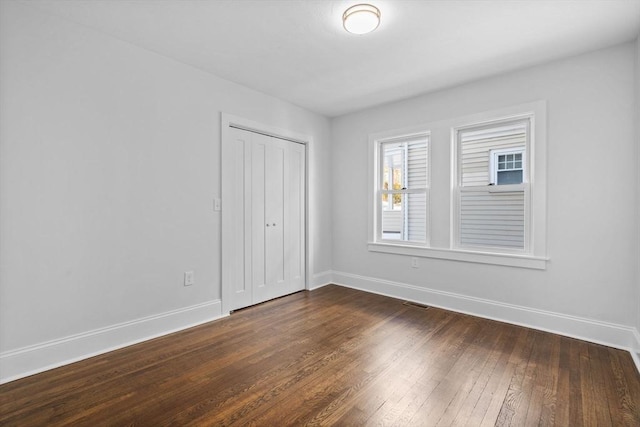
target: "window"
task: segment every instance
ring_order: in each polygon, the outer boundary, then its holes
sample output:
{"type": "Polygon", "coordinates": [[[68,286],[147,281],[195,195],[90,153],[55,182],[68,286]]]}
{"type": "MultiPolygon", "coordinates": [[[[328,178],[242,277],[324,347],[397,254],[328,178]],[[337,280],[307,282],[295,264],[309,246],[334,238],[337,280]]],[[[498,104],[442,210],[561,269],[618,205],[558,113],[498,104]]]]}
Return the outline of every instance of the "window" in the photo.
{"type": "Polygon", "coordinates": [[[511,121],[458,128],[456,134],[457,157],[459,162],[456,198],[458,202],[455,238],[455,246],[462,248],[480,248],[487,250],[506,252],[527,252],[529,227],[527,211],[529,207],[527,186],[523,184],[529,181],[526,175],[526,154],[529,146],[530,122],[528,118],[511,121]]]}
{"type": "Polygon", "coordinates": [[[413,244],[426,244],[427,240],[428,168],[428,134],[423,134],[390,138],[376,141],[378,162],[376,198],[377,198],[376,221],[377,225],[376,236],[377,241],[397,242],[413,244]]]}
{"type": "Polygon", "coordinates": [[[410,256],[538,269],[546,269],[546,102],[539,101],[456,118],[446,119],[400,130],[381,132],[369,136],[369,214],[368,227],[370,239],[367,246],[370,251],[410,256]]]}
{"type": "Polygon", "coordinates": [[[490,157],[490,185],[507,185],[522,184],[524,177],[524,149],[509,149],[505,150],[491,150],[490,157]]]}

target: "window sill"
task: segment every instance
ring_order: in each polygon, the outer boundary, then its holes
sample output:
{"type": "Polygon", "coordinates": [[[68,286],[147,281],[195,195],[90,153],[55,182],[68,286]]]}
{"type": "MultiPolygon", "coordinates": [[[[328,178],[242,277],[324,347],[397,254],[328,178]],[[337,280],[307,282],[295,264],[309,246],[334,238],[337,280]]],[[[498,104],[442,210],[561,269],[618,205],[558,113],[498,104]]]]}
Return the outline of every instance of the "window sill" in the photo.
{"type": "Polygon", "coordinates": [[[472,251],[456,249],[448,249],[419,247],[404,245],[382,243],[370,242],[367,249],[372,252],[377,252],[412,256],[417,257],[431,258],[467,262],[515,267],[532,269],[545,270],[548,258],[528,255],[508,254],[472,251]]]}
{"type": "Polygon", "coordinates": [[[525,184],[513,184],[509,185],[489,185],[488,188],[489,193],[506,193],[521,192],[525,190],[525,184]]]}

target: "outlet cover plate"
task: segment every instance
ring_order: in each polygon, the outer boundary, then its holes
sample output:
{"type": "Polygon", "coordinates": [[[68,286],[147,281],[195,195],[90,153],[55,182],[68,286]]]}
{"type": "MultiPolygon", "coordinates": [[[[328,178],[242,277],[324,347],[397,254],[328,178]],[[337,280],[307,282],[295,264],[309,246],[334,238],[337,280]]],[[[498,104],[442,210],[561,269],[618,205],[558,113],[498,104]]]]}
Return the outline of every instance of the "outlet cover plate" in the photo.
{"type": "Polygon", "coordinates": [[[184,274],[184,286],[190,286],[194,284],[195,282],[194,272],[192,271],[186,271],[184,274]]]}

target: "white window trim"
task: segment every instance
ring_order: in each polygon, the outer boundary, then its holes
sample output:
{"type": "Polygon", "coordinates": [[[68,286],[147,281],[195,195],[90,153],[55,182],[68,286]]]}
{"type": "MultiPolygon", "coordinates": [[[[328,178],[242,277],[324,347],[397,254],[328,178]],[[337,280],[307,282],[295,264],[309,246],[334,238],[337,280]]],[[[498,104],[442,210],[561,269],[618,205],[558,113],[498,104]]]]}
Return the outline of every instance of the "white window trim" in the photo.
{"type": "MultiPolygon", "coordinates": [[[[523,183],[528,182],[527,177],[526,148],[507,148],[503,149],[496,149],[490,150],[489,159],[489,164],[490,172],[489,170],[490,181],[489,185],[498,186],[497,182],[498,164],[498,157],[502,155],[515,154],[521,154],[522,156],[521,162],[522,161],[523,183]]],[[[513,170],[519,170],[517,169],[510,169],[513,170]]]]}
{"type": "Polygon", "coordinates": [[[512,193],[525,191],[529,188],[527,183],[523,183],[521,184],[495,185],[491,185],[488,189],[489,193],[512,193]]]}
{"type": "Polygon", "coordinates": [[[414,246],[377,242],[370,242],[368,245],[368,251],[392,254],[457,261],[505,266],[545,270],[547,262],[550,258],[528,255],[486,252],[474,250],[416,247],[414,246]]]}
{"type": "MultiPolygon", "coordinates": [[[[549,260],[547,256],[546,233],[546,101],[538,101],[452,119],[434,122],[408,128],[373,134],[369,136],[369,175],[372,179],[368,181],[369,206],[368,225],[369,235],[371,240],[368,244],[368,251],[400,255],[466,262],[535,269],[545,269],[549,260]],[[533,116],[530,129],[530,137],[536,141],[529,151],[528,162],[528,177],[532,184],[522,184],[518,186],[491,186],[490,191],[501,192],[529,190],[530,198],[530,254],[510,254],[457,248],[453,246],[454,215],[458,198],[451,196],[450,201],[450,230],[449,247],[430,247],[430,243],[424,246],[417,246],[376,241],[375,207],[376,169],[377,152],[374,141],[403,134],[424,133],[426,128],[431,130],[428,148],[428,159],[431,166],[432,159],[432,145],[440,141],[433,141],[431,135],[437,130],[449,129],[451,141],[450,147],[452,164],[450,168],[451,180],[451,195],[457,179],[457,166],[454,161],[456,148],[454,129],[466,126],[475,126],[489,122],[498,117],[511,120],[525,116],[533,116]]],[[[432,217],[432,206],[428,198],[428,222],[432,217]]],[[[429,188],[433,182],[431,178],[432,167],[428,167],[429,188]]],[[[429,223],[426,241],[430,242],[431,228],[429,223]]]]}

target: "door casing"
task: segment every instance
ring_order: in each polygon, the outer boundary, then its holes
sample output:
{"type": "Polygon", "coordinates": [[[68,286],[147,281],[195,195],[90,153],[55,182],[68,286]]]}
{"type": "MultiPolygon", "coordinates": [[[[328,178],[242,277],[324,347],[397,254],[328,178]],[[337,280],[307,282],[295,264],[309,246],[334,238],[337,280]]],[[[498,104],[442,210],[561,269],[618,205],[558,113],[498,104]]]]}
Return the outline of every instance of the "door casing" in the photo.
{"type": "Polygon", "coordinates": [[[226,113],[221,113],[221,173],[220,177],[222,206],[221,215],[221,285],[222,314],[227,314],[232,311],[233,295],[233,283],[240,279],[233,276],[231,269],[225,267],[238,260],[239,252],[244,252],[244,244],[233,235],[233,225],[234,219],[229,215],[225,215],[225,199],[228,203],[235,197],[240,197],[239,193],[234,195],[233,189],[230,183],[239,178],[227,160],[233,153],[234,148],[230,130],[232,128],[248,131],[305,145],[306,151],[303,182],[305,198],[304,205],[304,229],[305,236],[304,241],[305,267],[304,288],[309,289],[310,260],[308,230],[309,202],[308,182],[309,146],[312,140],[310,136],[293,131],[261,123],[226,113]]]}

